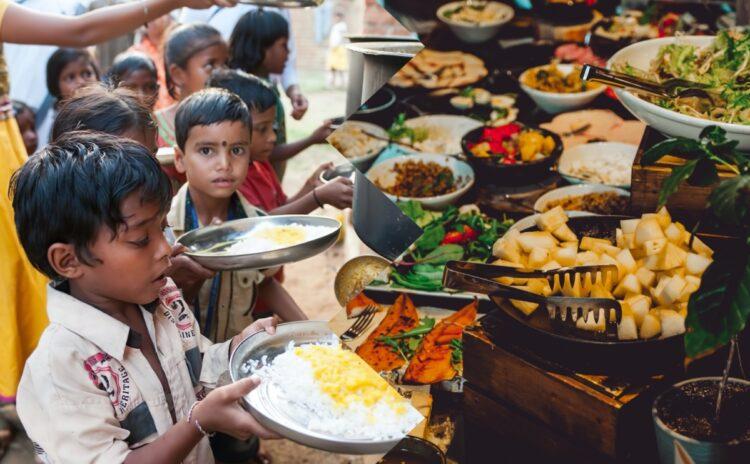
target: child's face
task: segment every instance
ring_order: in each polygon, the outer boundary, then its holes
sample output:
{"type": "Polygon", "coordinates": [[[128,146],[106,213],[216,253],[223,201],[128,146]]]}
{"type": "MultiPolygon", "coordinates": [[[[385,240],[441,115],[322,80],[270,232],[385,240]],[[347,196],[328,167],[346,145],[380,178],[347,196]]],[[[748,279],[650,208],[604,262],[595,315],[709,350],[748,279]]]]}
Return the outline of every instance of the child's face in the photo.
{"type": "Polygon", "coordinates": [[[266,71],[272,74],[280,74],[282,73],[289,54],[288,47],[288,37],[282,37],[278,39],[270,46],[266,50],[263,65],[266,71]]]}
{"type": "Polygon", "coordinates": [[[82,57],[70,63],[63,68],[59,78],[59,86],[62,99],[70,98],[77,90],[97,80],[95,69],[90,61],[86,57],[82,57]]]}
{"type": "Polygon", "coordinates": [[[240,121],[226,121],[216,124],[201,126],[196,126],[190,129],[184,149],[175,148],[175,166],[178,172],[186,174],[191,189],[211,198],[219,199],[230,198],[243,182],[246,176],[250,160],[250,136],[247,125],[240,121]]]}
{"type": "Polygon", "coordinates": [[[251,110],[252,124],[252,142],[250,150],[251,158],[255,161],[268,161],[277,139],[276,132],[274,129],[276,118],[276,107],[275,105],[262,112],[251,110]]]}
{"type": "Polygon", "coordinates": [[[183,99],[195,92],[204,88],[206,82],[214,70],[219,69],[226,68],[229,56],[228,46],[224,42],[210,46],[204,49],[194,55],[188,60],[184,69],[174,66],[170,73],[174,76],[173,79],[180,89],[180,98],[183,99]]]}
{"type": "Polygon", "coordinates": [[[122,80],[119,85],[127,88],[136,92],[143,101],[144,101],[152,110],[156,102],[158,96],[159,86],[156,76],[144,69],[136,69],[125,76],[122,80]]]}
{"type": "Polygon", "coordinates": [[[15,116],[20,130],[27,153],[30,155],[35,152],[38,144],[38,137],[36,131],[34,114],[27,110],[25,110],[15,116]]]}
{"type": "Polygon", "coordinates": [[[157,138],[157,131],[153,128],[144,128],[134,127],[121,134],[117,134],[122,137],[130,139],[141,144],[147,148],[152,154],[156,154],[158,149],[157,138]]]}
{"type": "Polygon", "coordinates": [[[158,296],[159,289],[166,284],[165,273],[170,263],[171,248],[163,233],[166,224],[165,213],[159,211],[159,204],[152,202],[143,203],[140,192],[136,191],[127,196],[120,205],[121,213],[127,224],[120,226],[114,239],[110,229],[105,226],[101,227],[94,242],[89,248],[95,263],[91,266],[80,263],[72,274],[68,273],[67,277],[75,281],[77,287],[86,291],[95,300],[111,300],[136,304],[146,304],[155,300],[158,296]]]}

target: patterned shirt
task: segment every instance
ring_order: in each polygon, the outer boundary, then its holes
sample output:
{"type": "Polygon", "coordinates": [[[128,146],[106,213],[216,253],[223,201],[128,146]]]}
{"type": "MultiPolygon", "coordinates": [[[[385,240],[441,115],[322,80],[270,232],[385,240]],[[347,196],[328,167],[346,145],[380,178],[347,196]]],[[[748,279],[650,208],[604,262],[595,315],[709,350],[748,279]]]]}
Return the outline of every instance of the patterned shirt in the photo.
{"type": "MultiPolygon", "coordinates": [[[[168,400],[161,383],[140,348],[140,336],[125,324],[70,295],[68,283],[64,282],[56,287],[48,286],[47,303],[50,325],[46,328],[36,349],[26,363],[17,394],[17,409],[23,425],[33,442],[39,459],[45,463],[122,463],[130,451],[152,442],[169,430],[173,424],[168,400]]],[[[198,324],[175,284],[169,279],[155,303],[140,308],[168,383],[177,420],[185,420],[190,406],[217,385],[220,374],[228,369],[229,343],[213,344],[201,335],[198,324]]],[[[214,463],[208,439],[204,437],[183,462],[192,463],[214,463]]]]}

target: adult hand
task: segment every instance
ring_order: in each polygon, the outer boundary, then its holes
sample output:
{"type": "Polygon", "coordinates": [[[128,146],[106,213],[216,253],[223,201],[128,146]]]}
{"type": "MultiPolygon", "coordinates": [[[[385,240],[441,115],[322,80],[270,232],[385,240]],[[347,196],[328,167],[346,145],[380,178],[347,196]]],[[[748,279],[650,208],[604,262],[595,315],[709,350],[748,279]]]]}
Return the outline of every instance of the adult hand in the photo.
{"type": "Polygon", "coordinates": [[[349,178],[339,177],[322,186],[317,188],[317,197],[323,204],[327,204],[339,209],[350,208],[353,200],[353,183],[349,178]]]}
{"type": "Polygon", "coordinates": [[[215,5],[221,7],[231,7],[235,6],[239,2],[236,0],[180,0],[176,3],[178,3],[180,7],[184,7],[196,9],[205,9],[215,5]]]}
{"type": "Polygon", "coordinates": [[[212,391],[201,401],[195,407],[193,411],[193,417],[207,433],[220,432],[244,441],[253,436],[266,439],[280,438],[277,434],[263,427],[246,411],[240,406],[239,401],[261,383],[259,378],[252,376],[226,386],[218,388],[212,391]]]}
{"type": "Polygon", "coordinates": [[[215,272],[205,268],[196,262],[191,258],[183,254],[187,250],[182,244],[177,244],[173,247],[171,255],[170,265],[165,274],[171,278],[182,291],[184,296],[187,301],[192,301],[198,293],[202,285],[206,280],[214,277],[215,272]]]}
{"type": "Polygon", "coordinates": [[[300,120],[305,114],[308,108],[309,104],[307,99],[302,93],[299,88],[297,84],[290,86],[287,90],[287,94],[292,104],[292,117],[296,120],[300,120]]]}

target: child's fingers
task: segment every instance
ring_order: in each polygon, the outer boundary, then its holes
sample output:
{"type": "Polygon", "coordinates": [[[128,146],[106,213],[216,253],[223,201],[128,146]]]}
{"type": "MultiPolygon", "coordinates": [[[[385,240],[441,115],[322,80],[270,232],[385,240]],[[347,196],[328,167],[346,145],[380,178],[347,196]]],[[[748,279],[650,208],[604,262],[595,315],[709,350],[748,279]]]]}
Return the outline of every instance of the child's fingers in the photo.
{"type": "Polygon", "coordinates": [[[274,316],[266,318],[260,319],[257,321],[255,323],[258,330],[264,330],[268,333],[272,335],[276,333],[276,326],[278,322],[277,318],[274,316]]]}
{"type": "Polygon", "coordinates": [[[249,376],[251,377],[244,378],[224,387],[225,391],[225,398],[231,402],[236,402],[242,398],[260,384],[260,379],[256,376],[249,376]]]}
{"type": "Polygon", "coordinates": [[[189,257],[185,256],[185,264],[186,268],[198,278],[204,280],[211,278],[215,276],[215,272],[204,267],[189,257]]]}
{"type": "Polygon", "coordinates": [[[175,257],[185,252],[187,249],[184,245],[177,243],[179,244],[175,244],[172,248],[172,251],[170,255],[170,257],[175,257]]]}
{"type": "Polygon", "coordinates": [[[214,217],[211,222],[211,225],[218,225],[222,224],[223,221],[219,218],[218,217],[214,217]]]}

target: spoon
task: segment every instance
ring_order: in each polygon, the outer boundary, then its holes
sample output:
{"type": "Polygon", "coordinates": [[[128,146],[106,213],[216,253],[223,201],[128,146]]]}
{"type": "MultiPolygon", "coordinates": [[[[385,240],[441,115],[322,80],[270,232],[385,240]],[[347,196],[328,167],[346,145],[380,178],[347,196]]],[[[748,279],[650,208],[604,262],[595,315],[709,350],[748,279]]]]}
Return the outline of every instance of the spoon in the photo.
{"type": "Polygon", "coordinates": [[[662,98],[688,97],[692,96],[711,99],[710,94],[706,90],[709,86],[705,84],[698,83],[676,78],[668,79],[660,83],[628,75],[591,65],[586,64],[582,66],[581,75],[581,79],[585,81],[593,81],[620,88],[632,89],[640,93],[644,93],[662,98]]]}

